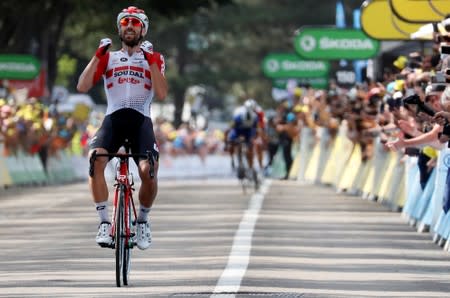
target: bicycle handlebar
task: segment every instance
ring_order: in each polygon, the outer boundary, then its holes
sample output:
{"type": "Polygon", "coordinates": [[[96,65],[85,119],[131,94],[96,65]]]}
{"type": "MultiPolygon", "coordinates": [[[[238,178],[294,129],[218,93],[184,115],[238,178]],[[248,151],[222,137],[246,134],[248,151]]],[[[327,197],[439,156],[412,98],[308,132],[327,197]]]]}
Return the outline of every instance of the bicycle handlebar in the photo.
{"type": "Polygon", "coordinates": [[[115,158],[113,157],[119,158],[122,160],[132,158],[144,158],[148,160],[150,164],[149,174],[151,179],[153,179],[155,175],[155,158],[151,152],[147,150],[147,154],[143,154],[115,153],[99,153],[98,154],[96,150],[94,150],[91,156],[89,161],[90,165],[89,170],[89,176],[92,177],[94,176],[94,163],[97,157],[104,157],[115,158]]]}

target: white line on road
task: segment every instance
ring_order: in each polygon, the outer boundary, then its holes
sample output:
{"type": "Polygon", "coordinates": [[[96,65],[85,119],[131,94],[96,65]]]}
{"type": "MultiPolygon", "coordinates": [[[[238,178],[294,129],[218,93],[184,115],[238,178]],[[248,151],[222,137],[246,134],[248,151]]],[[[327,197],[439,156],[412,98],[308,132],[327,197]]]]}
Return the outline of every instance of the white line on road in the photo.
{"type": "Polygon", "coordinates": [[[218,281],[218,282],[214,290],[214,294],[210,297],[224,297],[219,293],[226,293],[228,294],[237,293],[240,287],[242,279],[246,272],[250,256],[252,241],[252,237],[255,225],[266,194],[271,182],[270,180],[266,180],[261,186],[260,192],[256,193],[251,197],[248,208],[245,213],[241,221],[234,237],[232,248],[229,256],[227,265],[218,281]]]}

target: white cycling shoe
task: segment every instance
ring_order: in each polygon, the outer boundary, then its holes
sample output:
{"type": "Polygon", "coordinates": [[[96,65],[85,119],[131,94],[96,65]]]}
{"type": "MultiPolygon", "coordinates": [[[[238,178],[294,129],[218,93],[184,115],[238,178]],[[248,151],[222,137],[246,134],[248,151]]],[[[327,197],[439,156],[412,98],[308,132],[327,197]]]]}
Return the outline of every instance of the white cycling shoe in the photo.
{"type": "Polygon", "coordinates": [[[111,224],[108,222],[102,222],[99,226],[98,235],[97,233],[96,239],[96,243],[101,246],[104,247],[110,246],[113,242],[113,240],[111,234],[111,224]]]}
{"type": "Polygon", "coordinates": [[[144,250],[150,247],[151,241],[151,234],[150,225],[147,221],[142,223],[137,223],[137,239],[136,243],[138,248],[142,250],[144,250]]]}

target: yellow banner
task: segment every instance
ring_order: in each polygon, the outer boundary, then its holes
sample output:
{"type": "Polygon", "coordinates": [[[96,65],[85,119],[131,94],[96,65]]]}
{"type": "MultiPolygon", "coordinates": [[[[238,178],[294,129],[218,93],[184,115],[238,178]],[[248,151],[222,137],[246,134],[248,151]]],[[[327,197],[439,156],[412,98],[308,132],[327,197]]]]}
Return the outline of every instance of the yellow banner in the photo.
{"type": "Polygon", "coordinates": [[[388,0],[373,0],[371,1],[366,1],[362,4],[361,11],[361,25],[364,32],[369,36],[375,39],[382,40],[411,40],[411,34],[417,31],[423,24],[415,24],[406,22],[396,16],[392,11],[388,0]]]}
{"type": "Polygon", "coordinates": [[[450,14],[450,0],[389,0],[391,8],[394,14],[405,21],[409,22],[418,23],[424,23],[437,22],[441,21],[445,19],[446,15],[450,14]]]}

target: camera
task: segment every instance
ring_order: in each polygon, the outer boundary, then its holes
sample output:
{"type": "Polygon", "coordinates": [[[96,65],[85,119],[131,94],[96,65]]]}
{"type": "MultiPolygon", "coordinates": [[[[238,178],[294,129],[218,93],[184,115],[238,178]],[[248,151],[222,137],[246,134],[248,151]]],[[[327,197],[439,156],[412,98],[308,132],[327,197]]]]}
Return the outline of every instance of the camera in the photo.
{"type": "MultiPolygon", "coordinates": [[[[443,131],[438,133],[438,139],[440,139],[443,135],[449,138],[450,138],[450,124],[448,123],[446,123],[443,128],[443,131]]],[[[448,144],[448,148],[450,148],[450,141],[448,144]]]]}
{"type": "Polygon", "coordinates": [[[409,107],[415,106],[416,108],[416,113],[417,115],[420,111],[432,117],[433,116],[435,115],[435,111],[421,100],[419,96],[416,93],[412,95],[404,98],[402,103],[406,106],[411,106],[409,107]]]}
{"type": "Polygon", "coordinates": [[[442,133],[443,134],[450,137],[450,124],[448,123],[447,122],[444,126],[442,133]]]}
{"type": "Polygon", "coordinates": [[[406,147],[405,150],[405,154],[409,156],[418,156],[420,154],[420,150],[419,148],[411,147],[406,147]]]}
{"type": "Polygon", "coordinates": [[[450,54],[450,45],[441,45],[441,54],[450,54]]]}
{"type": "Polygon", "coordinates": [[[450,36],[448,35],[438,35],[437,37],[437,41],[440,43],[450,43],[450,36]]]}
{"type": "Polygon", "coordinates": [[[431,82],[434,83],[446,83],[446,77],[447,71],[446,73],[442,72],[436,72],[436,74],[432,76],[431,77],[431,82]]]}

